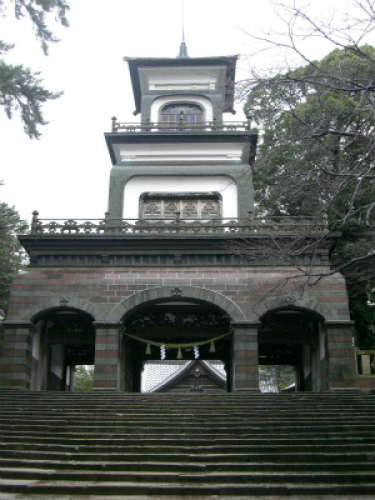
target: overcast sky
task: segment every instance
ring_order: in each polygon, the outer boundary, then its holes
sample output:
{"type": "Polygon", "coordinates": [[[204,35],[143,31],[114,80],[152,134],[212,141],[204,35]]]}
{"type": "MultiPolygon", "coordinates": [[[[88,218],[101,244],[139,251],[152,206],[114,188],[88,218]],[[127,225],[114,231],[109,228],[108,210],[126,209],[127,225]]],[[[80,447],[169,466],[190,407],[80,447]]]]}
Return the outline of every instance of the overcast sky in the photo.
{"type": "MultiPolygon", "coordinates": [[[[103,134],[110,131],[111,117],[115,115],[121,121],[138,121],[138,117],[133,117],[134,102],[129,79],[127,64],[122,60],[124,56],[137,57],[176,57],[181,39],[181,0],[74,0],[69,16],[70,28],[54,28],[61,41],[50,46],[50,55],[45,57],[34,38],[28,21],[13,21],[11,14],[0,20],[0,39],[18,44],[6,61],[21,63],[40,73],[48,90],[64,90],[64,96],[44,106],[44,116],[50,123],[42,129],[43,134],[41,140],[30,140],[23,130],[17,114],[10,121],[0,109],[0,180],[4,180],[4,186],[0,187],[0,201],[14,205],[24,219],[30,220],[32,211],[38,209],[41,218],[102,218],[107,206],[108,184],[111,165],[103,134]]],[[[185,0],[185,36],[190,57],[242,54],[238,67],[239,77],[244,78],[249,64],[248,56],[257,50],[255,43],[246,33],[264,32],[281,27],[268,0],[185,0]]],[[[335,9],[345,9],[345,0],[315,0],[311,3],[318,12],[328,15],[335,9]]],[[[332,48],[315,40],[309,44],[310,54],[319,59],[332,48]]],[[[270,54],[263,54],[257,61],[258,65],[270,65],[273,61],[270,54]]],[[[237,119],[244,119],[241,109],[243,105],[237,104],[237,119]]]]}

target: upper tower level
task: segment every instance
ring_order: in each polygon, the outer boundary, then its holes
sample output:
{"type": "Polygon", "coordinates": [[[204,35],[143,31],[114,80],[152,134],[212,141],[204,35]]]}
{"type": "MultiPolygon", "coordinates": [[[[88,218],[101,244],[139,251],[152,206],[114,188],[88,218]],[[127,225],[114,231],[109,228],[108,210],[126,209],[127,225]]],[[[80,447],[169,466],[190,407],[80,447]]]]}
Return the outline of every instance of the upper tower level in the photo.
{"type": "Polygon", "coordinates": [[[237,56],[190,58],[185,55],[177,58],[123,58],[128,62],[135,102],[135,115],[141,113],[141,123],[151,122],[165,124],[165,128],[172,127],[177,122],[191,123],[202,122],[211,122],[222,123],[224,113],[234,113],[234,85],[237,56]]]}

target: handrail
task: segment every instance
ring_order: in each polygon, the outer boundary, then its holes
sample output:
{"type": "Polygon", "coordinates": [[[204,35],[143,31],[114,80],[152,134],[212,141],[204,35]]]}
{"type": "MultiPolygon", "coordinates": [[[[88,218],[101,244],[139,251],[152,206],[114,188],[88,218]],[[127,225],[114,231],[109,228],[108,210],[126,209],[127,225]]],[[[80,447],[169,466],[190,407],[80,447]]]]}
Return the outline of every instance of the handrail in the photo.
{"type": "Polygon", "coordinates": [[[88,220],[84,219],[39,219],[39,213],[35,210],[31,226],[31,235],[76,235],[103,234],[107,235],[146,234],[261,234],[270,233],[274,234],[287,233],[307,234],[327,231],[327,225],[326,218],[306,217],[291,217],[287,216],[273,217],[256,217],[251,214],[246,218],[226,218],[216,219],[212,218],[198,219],[182,219],[178,211],[174,218],[166,219],[147,218],[143,219],[112,219],[106,214],[105,218],[88,220]]]}
{"type": "Polygon", "coordinates": [[[211,121],[201,122],[188,122],[181,119],[178,121],[173,123],[167,122],[151,122],[150,120],[140,123],[133,123],[117,122],[117,117],[112,117],[112,132],[115,133],[121,132],[130,133],[146,133],[150,132],[154,133],[177,132],[183,131],[184,132],[208,132],[217,131],[221,132],[242,131],[251,131],[251,121],[225,122],[219,122],[215,119],[211,121]]]}

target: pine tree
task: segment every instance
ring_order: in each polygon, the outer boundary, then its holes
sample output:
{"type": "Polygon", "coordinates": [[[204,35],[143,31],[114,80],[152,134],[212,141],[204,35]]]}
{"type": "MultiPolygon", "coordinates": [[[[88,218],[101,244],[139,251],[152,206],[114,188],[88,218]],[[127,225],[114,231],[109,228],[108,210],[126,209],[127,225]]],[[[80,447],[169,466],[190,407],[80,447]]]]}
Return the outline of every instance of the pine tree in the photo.
{"type": "MultiPolygon", "coordinates": [[[[39,138],[41,134],[38,128],[48,123],[43,119],[42,106],[45,102],[59,97],[62,92],[51,92],[43,87],[39,72],[35,72],[22,65],[14,65],[7,63],[5,59],[7,54],[15,45],[0,40],[0,104],[3,108],[8,118],[12,118],[15,111],[19,112],[21,120],[24,126],[24,131],[32,138],[39,138]]],[[[69,25],[66,15],[69,9],[68,3],[64,0],[0,0],[0,15],[8,14],[8,9],[13,8],[15,17],[20,19],[26,16],[30,18],[35,35],[44,53],[48,55],[48,44],[59,41],[47,27],[47,18],[50,14],[54,14],[58,22],[65,26],[69,25]]]]}

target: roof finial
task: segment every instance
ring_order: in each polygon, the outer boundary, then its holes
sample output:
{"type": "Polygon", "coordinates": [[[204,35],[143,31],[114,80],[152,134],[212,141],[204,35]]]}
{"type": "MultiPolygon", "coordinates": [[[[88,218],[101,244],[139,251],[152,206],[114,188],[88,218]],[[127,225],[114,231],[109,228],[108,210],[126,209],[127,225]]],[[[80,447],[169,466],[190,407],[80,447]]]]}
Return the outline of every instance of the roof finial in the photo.
{"type": "Polygon", "coordinates": [[[185,42],[184,25],[184,0],[182,0],[182,41],[180,45],[180,49],[177,58],[186,58],[190,57],[188,55],[187,46],[185,42]]]}

